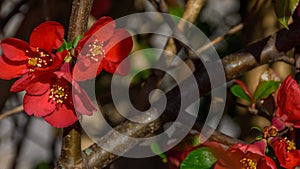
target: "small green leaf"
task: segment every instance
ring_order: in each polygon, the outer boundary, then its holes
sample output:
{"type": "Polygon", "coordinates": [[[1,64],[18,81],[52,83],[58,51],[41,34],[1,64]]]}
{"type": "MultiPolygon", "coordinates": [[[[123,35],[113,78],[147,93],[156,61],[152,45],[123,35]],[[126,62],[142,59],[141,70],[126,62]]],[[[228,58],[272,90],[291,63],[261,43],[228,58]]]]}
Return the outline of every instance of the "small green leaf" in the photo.
{"type": "Polygon", "coordinates": [[[254,130],[254,129],[260,132],[261,134],[263,131],[260,127],[256,126],[254,126],[250,128],[252,129],[250,130],[254,130]]]}
{"type": "Polygon", "coordinates": [[[233,94],[238,97],[246,100],[251,104],[252,102],[248,95],[247,95],[240,85],[233,85],[230,89],[233,94]]]}
{"type": "Polygon", "coordinates": [[[170,6],[169,9],[169,14],[174,15],[180,17],[182,17],[184,10],[184,8],[182,6],[178,5],[172,5],[174,6],[170,6]]]}
{"type": "Polygon", "coordinates": [[[57,52],[61,52],[65,50],[69,50],[73,48],[71,43],[68,43],[64,38],[63,43],[59,49],[58,48],[57,52]]]}
{"type": "Polygon", "coordinates": [[[66,45],[66,49],[69,50],[73,48],[72,43],[67,43],[66,45]]]}
{"type": "Polygon", "coordinates": [[[260,99],[264,99],[268,97],[269,97],[269,95],[276,91],[278,88],[280,84],[280,82],[276,81],[264,81],[260,83],[257,88],[254,95],[254,100],[256,101],[260,99]]]}
{"type": "Polygon", "coordinates": [[[183,162],[181,163],[180,168],[181,169],[209,169],[214,165],[217,160],[216,158],[208,147],[201,147],[189,153],[183,162]]]}
{"type": "Polygon", "coordinates": [[[160,147],[157,143],[158,142],[153,142],[150,146],[151,149],[153,153],[161,157],[164,162],[166,162],[167,157],[163,152],[160,147]]]}
{"type": "Polygon", "coordinates": [[[72,45],[73,48],[76,48],[78,44],[78,42],[83,38],[82,34],[81,36],[76,37],[73,42],[72,45]]]}
{"type": "Polygon", "coordinates": [[[261,136],[257,136],[256,139],[258,141],[264,138],[261,136]]]}
{"type": "Polygon", "coordinates": [[[299,2],[299,0],[274,0],[274,4],[275,12],[279,22],[287,29],[289,29],[288,26],[288,22],[290,18],[294,12],[299,2]]]}
{"type": "Polygon", "coordinates": [[[73,59],[72,56],[66,56],[64,60],[65,62],[70,63],[72,60],[73,59]]]}
{"type": "Polygon", "coordinates": [[[57,52],[61,52],[65,50],[67,46],[67,43],[65,39],[64,38],[63,43],[59,49],[58,48],[57,52]]]}

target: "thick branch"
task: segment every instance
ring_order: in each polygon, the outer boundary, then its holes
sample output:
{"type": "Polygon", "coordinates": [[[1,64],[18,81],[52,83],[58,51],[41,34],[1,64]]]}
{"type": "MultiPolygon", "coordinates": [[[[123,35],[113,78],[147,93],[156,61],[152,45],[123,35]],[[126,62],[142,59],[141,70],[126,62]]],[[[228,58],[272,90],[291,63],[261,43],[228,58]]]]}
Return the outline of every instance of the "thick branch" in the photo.
{"type": "MultiPolygon", "coordinates": [[[[86,168],[83,159],[82,161],[81,144],[81,128],[79,122],[78,122],[73,125],[63,130],[63,140],[62,144],[61,155],[58,161],[57,168],[86,168]]],[[[68,41],[70,42],[74,40],[77,36],[81,35],[86,31],[87,27],[88,19],[93,2],[93,0],[74,0],[73,3],[72,7],[72,11],[69,24],[68,37],[68,41]]]]}
{"type": "Polygon", "coordinates": [[[88,22],[88,18],[90,14],[91,8],[93,4],[93,0],[74,0],[72,6],[72,10],[70,18],[68,33],[68,41],[70,42],[74,40],[77,36],[81,35],[86,31],[88,22]]]}
{"type": "MultiPolygon", "coordinates": [[[[285,52],[300,44],[300,24],[296,22],[290,26],[290,31],[284,29],[269,37],[250,46],[246,49],[233,54],[229,55],[222,59],[222,61],[228,81],[241,75],[247,71],[259,65],[279,60],[283,56],[285,52]]],[[[180,97],[182,97],[190,99],[191,103],[197,99],[199,99],[190,97],[194,90],[193,84],[183,82],[186,90],[184,90],[181,94],[178,87],[176,87],[166,94],[169,101],[165,111],[160,120],[151,123],[153,125],[158,125],[154,130],[160,128],[158,127],[168,121],[174,121],[177,115],[176,113],[179,109],[180,104],[180,97]]],[[[102,168],[118,157],[103,150],[95,144],[84,151],[90,168],[95,166],[102,168]],[[100,162],[106,161],[105,165],[100,163],[100,162]]],[[[202,94],[210,91],[211,89],[208,75],[200,60],[194,60],[196,70],[191,78],[195,77],[198,84],[199,90],[202,94]]],[[[117,126],[117,130],[120,129],[129,133],[136,133],[135,137],[142,137],[148,134],[152,134],[153,131],[148,128],[135,127],[137,123],[126,122],[117,126]]],[[[216,131],[213,135],[214,139],[220,142],[225,141],[228,146],[238,141],[224,135],[219,135],[216,131]]],[[[120,141],[114,140],[115,143],[121,143],[114,145],[116,149],[123,149],[128,146],[120,141]]],[[[104,137],[102,141],[107,142],[117,138],[113,137],[110,132],[108,135],[104,137]]],[[[142,124],[149,127],[150,123],[147,124],[142,124]]],[[[130,147],[125,150],[123,151],[128,151],[130,147]]],[[[180,105],[184,107],[188,105],[180,105]]],[[[223,83],[218,85],[224,85],[223,83]]]]}

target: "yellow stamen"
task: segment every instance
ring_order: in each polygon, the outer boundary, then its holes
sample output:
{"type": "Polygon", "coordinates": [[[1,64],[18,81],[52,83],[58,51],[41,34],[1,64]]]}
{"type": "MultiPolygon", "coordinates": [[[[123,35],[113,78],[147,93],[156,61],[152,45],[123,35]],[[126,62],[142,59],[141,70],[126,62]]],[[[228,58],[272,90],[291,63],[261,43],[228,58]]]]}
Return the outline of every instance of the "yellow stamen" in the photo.
{"type": "Polygon", "coordinates": [[[68,98],[68,91],[62,86],[55,84],[55,86],[54,84],[50,90],[50,94],[49,98],[54,101],[56,101],[56,103],[61,104],[68,98]]]}
{"type": "Polygon", "coordinates": [[[257,169],[257,163],[251,159],[247,158],[244,158],[240,160],[240,163],[242,163],[242,165],[241,169],[257,169]]]}

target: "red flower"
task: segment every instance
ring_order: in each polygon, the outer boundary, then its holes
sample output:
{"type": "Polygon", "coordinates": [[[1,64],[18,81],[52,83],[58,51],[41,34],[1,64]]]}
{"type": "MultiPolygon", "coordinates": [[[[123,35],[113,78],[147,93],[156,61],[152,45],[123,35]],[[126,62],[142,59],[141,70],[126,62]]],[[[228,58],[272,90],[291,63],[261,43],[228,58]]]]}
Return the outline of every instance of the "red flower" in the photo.
{"type": "Polygon", "coordinates": [[[71,74],[65,70],[69,69],[67,62],[61,70],[53,73],[42,75],[29,82],[29,86],[33,89],[32,90],[28,90],[24,98],[23,104],[25,112],[29,115],[33,115],[37,117],[42,117],[50,124],[55,127],[60,128],[66,127],[76,122],[78,118],[75,112],[74,106],[76,107],[76,111],[80,114],[91,115],[96,109],[94,105],[90,100],[86,93],[81,89],[77,83],[71,81],[71,74]],[[74,89],[72,91],[72,84],[74,89]]]}
{"type": "Polygon", "coordinates": [[[9,38],[2,40],[1,45],[3,55],[0,59],[0,64],[2,71],[1,70],[0,78],[8,80],[14,78],[24,75],[21,79],[17,80],[13,86],[12,85],[11,91],[16,92],[21,91],[27,89],[32,90],[30,86],[27,86],[27,83],[32,80],[37,76],[41,74],[51,72],[58,68],[62,65],[66,52],[59,53],[55,53],[52,51],[58,49],[62,45],[62,41],[64,36],[64,29],[62,25],[56,22],[50,21],[41,24],[34,29],[30,37],[29,44],[27,42],[14,38],[9,38]]]}
{"type": "Polygon", "coordinates": [[[275,163],[270,157],[266,156],[264,150],[262,149],[258,146],[254,144],[245,145],[243,144],[238,143],[229,148],[223,156],[219,155],[218,160],[214,168],[215,169],[276,169],[276,165],[275,163]]]}
{"type": "Polygon", "coordinates": [[[53,51],[59,48],[62,44],[64,36],[64,29],[62,25],[56,22],[50,21],[41,24],[34,29],[30,37],[29,44],[27,42],[14,38],[9,38],[2,40],[1,45],[3,55],[0,59],[1,70],[0,78],[8,80],[14,78],[19,77],[27,73],[42,71],[46,71],[50,69],[54,69],[58,67],[63,61],[61,54],[54,55],[53,51]]]}
{"type": "Polygon", "coordinates": [[[295,167],[300,165],[300,150],[296,150],[295,143],[292,141],[290,141],[286,138],[276,138],[271,141],[271,144],[274,150],[275,154],[276,155],[281,166],[287,169],[294,169],[295,167]]]}
{"type": "Polygon", "coordinates": [[[122,75],[128,73],[129,69],[129,65],[121,67],[119,65],[128,55],[132,48],[133,44],[132,39],[129,33],[124,29],[116,29],[116,24],[112,18],[106,17],[102,17],[94,23],[90,29],[85,33],[83,38],[78,42],[76,49],[76,53],[78,54],[77,61],[73,70],[73,78],[77,81],[82,81],[94,78],[104,69],[106,71],[110,73],[114,73],[115,72],[122,75]]]}
{"type": "Polygon", "coordinates": [[[296,128],[300,128],[300,90],[298,85],[296,81],[289,75],[281,84],[281,85],[278,91],[277,99],[277,103],[276,116],[282,119],[287,123],[292,123],[296,128]]]}

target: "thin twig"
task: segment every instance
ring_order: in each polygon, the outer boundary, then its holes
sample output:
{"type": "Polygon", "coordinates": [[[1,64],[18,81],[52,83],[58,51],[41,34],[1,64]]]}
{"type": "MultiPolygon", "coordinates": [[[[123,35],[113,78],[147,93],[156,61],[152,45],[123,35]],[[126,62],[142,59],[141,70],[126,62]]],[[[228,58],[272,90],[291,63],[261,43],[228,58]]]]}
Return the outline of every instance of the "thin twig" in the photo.
{"type": "Polygon", "coordinates": [[[199,54],[203,52],[208,49],[214,45],[215,45],[223,40],[228,36],[232,35],[242,30],[244,26],[244,25],[245,24],[241,23],[237,25],[232,28],[224,35],[218,37],[214,39],[209,43],[205,45],[198,49],[197,49],[196,53],[199,54]]]}
{"type": "Polygon", "coordinates": [[[10,110],[5,112],[0,115],[0,120],[4,120],[3,119],[12,115],[20,113],[24,110],[23,105],[19,105],[21,106],[18,106],[10,110]]]}

